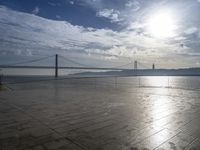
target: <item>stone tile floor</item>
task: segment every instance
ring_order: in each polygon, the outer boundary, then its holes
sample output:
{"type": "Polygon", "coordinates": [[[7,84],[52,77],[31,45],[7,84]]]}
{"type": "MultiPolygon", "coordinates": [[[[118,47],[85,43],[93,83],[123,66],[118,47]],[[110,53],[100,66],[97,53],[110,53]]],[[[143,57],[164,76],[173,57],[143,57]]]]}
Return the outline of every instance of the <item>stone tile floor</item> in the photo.
{"type": "Polygon", "coordinates": [[[93,83],[93,80],[87,79],[88,80],[80,79],[71,81],[65,80],[38,82],[8,85],[11,91],[4,91],[0,93],[0,149],[3,150],[154,150],[200,150],[200,95],[199,91],[164,88],[142,88],[119,86],[108,84],[93,83]]]}

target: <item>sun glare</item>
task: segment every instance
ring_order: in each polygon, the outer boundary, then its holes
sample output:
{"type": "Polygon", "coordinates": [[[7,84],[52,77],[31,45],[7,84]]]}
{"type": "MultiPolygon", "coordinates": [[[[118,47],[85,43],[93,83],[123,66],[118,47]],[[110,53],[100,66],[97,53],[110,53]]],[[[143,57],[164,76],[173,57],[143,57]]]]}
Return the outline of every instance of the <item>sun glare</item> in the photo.
{"type": "Polygon", "coordinates": [[[175,35],[176,25],[173,14],[171,12],[165,11],[160,11],[149,17],[149,19],[147,23],[148,33],[152,36],[158,38],[165,38],[174,37],[175,35]]]}

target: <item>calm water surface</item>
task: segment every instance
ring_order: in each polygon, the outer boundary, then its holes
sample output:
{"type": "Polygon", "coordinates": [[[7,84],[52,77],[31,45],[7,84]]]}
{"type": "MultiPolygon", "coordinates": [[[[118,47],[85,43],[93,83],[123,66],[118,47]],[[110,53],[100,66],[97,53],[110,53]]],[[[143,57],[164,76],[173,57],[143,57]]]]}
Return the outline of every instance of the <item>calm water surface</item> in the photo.
{"type": "MultiPolygon", "coordinates": [[[[126,77],[82,77],[80,76],[75,78],[70,76],[66,76],[58,78],[66,81],[60,84],[62,84],[81,85],[91,85],[96,84],[98,87],[98,85],[111,86],[113,87],[113,85],[123,87],[153,87],[176,88],[200,90],[200,77],[196,76],[146,76],[126,77]]],[[[51,76],[47,77],[42,77],[36,76],[38,77],[30,76],[16,76],[8,77],[4,76],[4,82],[7,83],[16,83],[34,81],[42,81],[40,80],[48,81],[49,79],[54,80],[54,77],[51,76]]]]}

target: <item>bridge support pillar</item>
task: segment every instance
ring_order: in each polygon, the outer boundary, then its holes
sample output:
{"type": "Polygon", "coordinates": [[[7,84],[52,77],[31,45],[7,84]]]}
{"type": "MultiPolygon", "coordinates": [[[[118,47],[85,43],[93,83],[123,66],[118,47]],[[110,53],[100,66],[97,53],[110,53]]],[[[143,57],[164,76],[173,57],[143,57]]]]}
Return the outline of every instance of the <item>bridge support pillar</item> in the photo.
{"type": "Polygon", "coordinates": [[[55,78],[59,77],[58,76],[58,54],[56,54],[55,57],[55,78]]]}
{"type": "Polygon", "coordinates": [[[0,86],[2,86],[3,85],[2,80],[2,75],[0,75],[0,86]]]}

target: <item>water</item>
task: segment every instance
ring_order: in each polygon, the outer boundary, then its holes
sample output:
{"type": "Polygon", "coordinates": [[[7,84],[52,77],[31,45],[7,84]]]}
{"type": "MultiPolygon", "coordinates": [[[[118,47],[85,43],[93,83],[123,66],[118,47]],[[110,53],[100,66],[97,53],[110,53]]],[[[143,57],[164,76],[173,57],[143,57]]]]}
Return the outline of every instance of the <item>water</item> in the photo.
{"type": "MultiPolygon", "coordinates": [[[[70,76],[66,76],[64,77],[59,77],[57,82],[62,85],[65,86],[75,86],[73,85],[80,86],[89,86],[87,85],[94,86],[104,86],[112,88],[114,87],[129,88],[133,87],[138,88],[136,87],[149,88],[175,88],[184,89],[199,90],[200,88],[200,77],[198,76],[145,76],[125,77],[83,77],[79,76],[74,77],[70,76]]],[[[44,84],[48,84],[48,82],[53,81],[54,81],[55,78],[51,76],[47,77],[43,76],[42,77],[38,76],[13,76],[7,77],[9,76],[3,78],[4,83],[10,84],[27,83],[27,84],[31,82],[39,82],[43,81],[47,83],[44,84]]]]}
{"type": "Polygon", "coordinates": [[[137,84],[138,86],[145,87],[161,87],[178,88],[195,89],[200,89],[200,77],[198,76],[141,76],[143,77],[139,76],[141,77],[131,77],[125,78],[123,77],[118,79],[118,84],[129,84],[129,85],[133,84],[137,84]]]}

